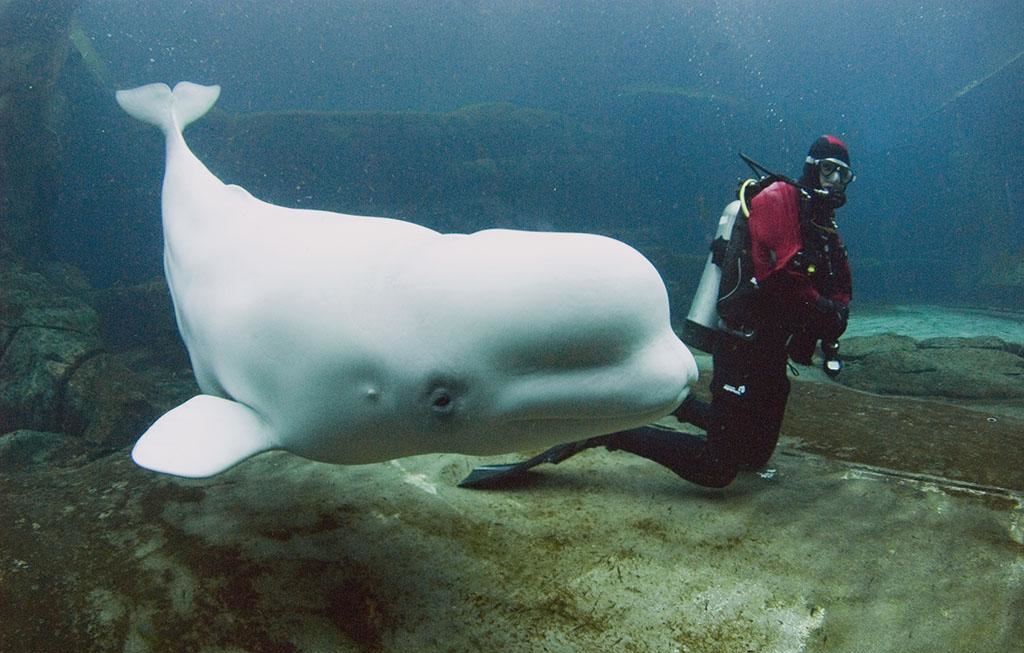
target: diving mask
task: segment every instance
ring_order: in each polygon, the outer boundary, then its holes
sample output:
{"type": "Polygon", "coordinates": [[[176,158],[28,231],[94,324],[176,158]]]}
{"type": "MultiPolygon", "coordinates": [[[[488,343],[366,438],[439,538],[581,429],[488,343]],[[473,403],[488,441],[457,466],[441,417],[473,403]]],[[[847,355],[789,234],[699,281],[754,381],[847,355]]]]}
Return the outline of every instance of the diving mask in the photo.
{"type": "Polygon", "coordinates": [[[806,160],[807,163],[818,167],[821,175],[826,178],[831,177],[838,172],[838,182],[845,186],[855,180],[856,176],[850,167],[844,162],[838,159],[833,158],[815,159],[808,156],[806,160]]]}

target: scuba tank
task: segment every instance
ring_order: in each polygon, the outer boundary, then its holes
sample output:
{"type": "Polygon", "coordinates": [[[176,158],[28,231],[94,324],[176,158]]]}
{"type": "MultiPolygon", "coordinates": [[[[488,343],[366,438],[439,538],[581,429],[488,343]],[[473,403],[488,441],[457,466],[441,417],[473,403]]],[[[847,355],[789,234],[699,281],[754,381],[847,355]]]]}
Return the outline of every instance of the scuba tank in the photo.
{"type": "Polygon", "coordinates": [[[749,238],[745,222],[750,214],[748,203],[756,194],[776,181],[782,181],[797,187],[806,194],[819,191],[805,187],[793,180],[768,170],[740,152],[740,156],[757,175],[758,179],[747,179],[740,184],[737,194],[738,198],[726,206],[720,218],[707,260],[682,331],[683,343],[711,354],[719,338],[725,333],[749,342],[755,337],[754,329],[744,323],[749,316],[757,288],[753,272],[749,249],[749,238]],[[742,237],[733,242],[737,220],[744,220],[742,237]],[[727,277],[723,284],[723,269],[727,277]]]}
{"type": "Polygon", "coordinates": [[[722,274],[722,261],[738,215],[741,209],[741,200],[734,200],[726,206],[719,220],[717,229],[695,294],[683,327],[682,339],[686,344],[708,353],[712,352],[723,326],[717,310],[722,274]]]}

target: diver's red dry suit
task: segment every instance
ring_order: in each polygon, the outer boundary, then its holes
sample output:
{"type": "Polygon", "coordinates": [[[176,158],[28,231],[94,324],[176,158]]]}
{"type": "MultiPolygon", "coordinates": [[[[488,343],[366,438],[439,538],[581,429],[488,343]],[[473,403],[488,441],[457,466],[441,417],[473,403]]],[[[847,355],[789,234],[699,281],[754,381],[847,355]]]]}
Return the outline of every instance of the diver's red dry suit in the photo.
{"type": "Polygon", "coordinates": [[[845,249],[834,224],[834,209],[821,198],[812,199],[790,183],[776,182],[755,196],[750,205],[749,229],[755,275],[759,288],[750,323],[756,325],[756,336],[750,341],[728,336],[720,337],[713,353],[712,404],[689,399],[675,413],[681,420],[693,423],[706,430],[707,438],[647,427],[605,436],[608,449],[629,451],[664,465],[691,482],[710,487],[724,487],[733,481],[738,471],[764,468],[776,446],[791,384],[787,377],[787,344],[795,361],[808,364],[817,341],[834,342],[846,328],[846,309],[851,297],[851,276],[845,249]]]}
{"type": "Polygon", "coordinates": [[[820,319],[819,302],[823,297],[846,306],[851,300],[851,274],[844,248],[834,223],[834,211],[822,202],[813,202],[804,198],[797,187],[783,182],[775,182],[752,199],[749,224],[752,256],[756,280],[766,296],[766,308],[788,324],[812,323],[820,319]]]}

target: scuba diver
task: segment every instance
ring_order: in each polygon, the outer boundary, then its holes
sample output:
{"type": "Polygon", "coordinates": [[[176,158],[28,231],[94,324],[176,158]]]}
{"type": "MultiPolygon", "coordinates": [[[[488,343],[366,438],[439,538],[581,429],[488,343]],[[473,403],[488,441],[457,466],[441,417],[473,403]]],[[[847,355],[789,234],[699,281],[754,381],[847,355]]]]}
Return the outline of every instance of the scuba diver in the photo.
{"type": "Polygon", "coordinates": [[[459,484],[464,487],[494,486],[542,462],[558,463],[587,448],[604,446],[611,451],[626,451],[655,461],[687,480],[705,487],[722,488],[732,483],[738,472],[763,469],[776,448],[789,393],[788,360],[804,365],[811,365],[814,349],[821,343],[825,372],[834,377],[839,373],[838,339],[846,329],[852,288],[847,254],[837,230],[834,211],[845,204],[847,186],[855,179],[847,146],[836,137],[825,134],[812,143],[797,182],[770,172],[744,156],[744,160],[763,177],[742,183],[738,200],[727,206],[687,321],[683,340],[714,355],[710,405],[690,395],[673,413],[678,419],[704,429],[706,437],[648,426],[556,446],[522,463],[478,467],[459,484]]]}

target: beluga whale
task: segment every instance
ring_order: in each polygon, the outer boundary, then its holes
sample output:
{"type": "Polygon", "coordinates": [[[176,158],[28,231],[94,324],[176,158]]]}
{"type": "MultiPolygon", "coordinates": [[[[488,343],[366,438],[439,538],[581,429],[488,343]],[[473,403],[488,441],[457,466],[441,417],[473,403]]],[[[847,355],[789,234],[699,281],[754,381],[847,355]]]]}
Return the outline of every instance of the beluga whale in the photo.
{"type": "Polygon", "coordinates": [[[444,234],[407,221],[278,206],[257,199],[239,186],[223,184],[190,150],[181,132],[215,105],[221,87],[182,82],[173,88],[156,83],[116,93],[117,102],[130,115],[163,130],[167,157],[161,197],[165,271],[180,334],[188,351],[200,394],[162,415],[138,440],[131,456],[143,468],[184,477],[211,477],[258,453],[281,449],[312,460],[340,464],[363,464],[434,452],[482,455],[514,452],[637,427],[669,414],[686,397],[698,371],[692,356],[670,327],[667,288],[645,256],[623,243],[601,235],[491,229],[469,234],[444,234]]]}

